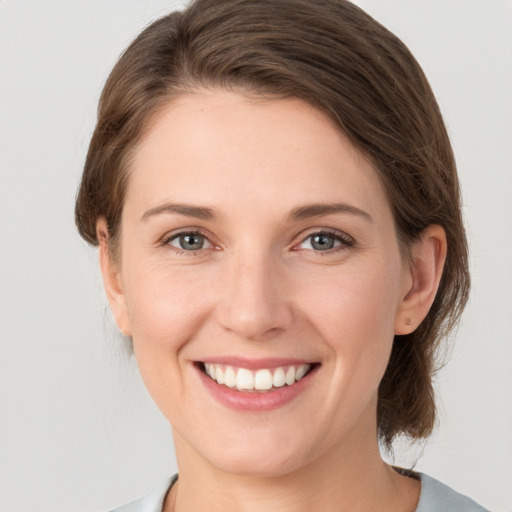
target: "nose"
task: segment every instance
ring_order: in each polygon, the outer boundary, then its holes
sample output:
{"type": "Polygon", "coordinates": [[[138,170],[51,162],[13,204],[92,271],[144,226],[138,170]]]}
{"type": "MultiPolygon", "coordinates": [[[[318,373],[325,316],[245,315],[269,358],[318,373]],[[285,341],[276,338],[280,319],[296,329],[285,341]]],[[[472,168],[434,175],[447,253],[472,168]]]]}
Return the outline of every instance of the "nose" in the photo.
{"type": "Polygon", "coordinates": [[[264,255],[247,257],[242,256],[234,257],[224,270],[222,277],[225,281],[221,287],[224,291],[218,306],[218,319],[223,328],[236,334],[243,339],[254,341],[261,341],[270,340],[289,327],[294,318],[291,303],[287,298],[285,272],[270,256],[264,255]]]}

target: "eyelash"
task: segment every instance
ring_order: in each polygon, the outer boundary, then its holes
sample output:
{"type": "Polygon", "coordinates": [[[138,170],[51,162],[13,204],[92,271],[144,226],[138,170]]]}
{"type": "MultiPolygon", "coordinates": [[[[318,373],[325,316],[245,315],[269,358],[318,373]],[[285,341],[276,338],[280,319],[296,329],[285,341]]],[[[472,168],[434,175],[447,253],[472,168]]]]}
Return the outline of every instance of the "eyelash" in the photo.
{"type": "MultiPolygon", "coordinates": [[[[302,241],[297,245],[301,245],[308,240],[316,236],[323,236],[332,237],[336,241],[341,243],[339,245],[329,249],[321,251],[320,250],[306,249],[318,255],[330,254],[335,253],[341,250],[352,249],[355,245],[355,241],[353,238],[342,232],[330,229],[321,229],[321,230],[312,232],[302,239],[302,241]]],[[[300,250],[299,248],[294,250],[300,250]]]]}
{"type": "Polygon", "coordinates": [[[203,238],[210,244],[215,247],[215,245],[206,234],[199,230],[188,230],[175,233],[163,239],[161,245],[171,248],[173,250],[180,256],[186,255],[189,256],[197,255],[203,248],[196,250],[188,250],[170,245],[171,241],[178,239],[183,236],[192,235],[192,236],[197,235],[203,238]]]}
{"type": "MultiPolygon", "coordinates": [[[[301,250],[297,247],[303,244],[309,239],[311,239],[316,236],[325,236],[334,238],[335,242],[340,242],[340,244],[329,249],[324,250],[304,249],[318,255],[331,254],[341,250],[352,249],[356,244],[354,239],[344,233],[335,230],[327,229],[323,229],[311,232],[302,239],[300,243],[293,246],[292,250],[296,251],[301,250]]],[[[164,238],[160,245],[168,247],[175,251],[180,256],[193,256],[198,254],[201,250],[210,249],[210,247],[204,249],[202,248],[194,251],[176,247],[171,245],[170,242],[186,235],[197,235],[203,238],[215,248],[215,245],[206,234],[199,230],[188,230],[184,231],[178,232],[164,238]]]]}

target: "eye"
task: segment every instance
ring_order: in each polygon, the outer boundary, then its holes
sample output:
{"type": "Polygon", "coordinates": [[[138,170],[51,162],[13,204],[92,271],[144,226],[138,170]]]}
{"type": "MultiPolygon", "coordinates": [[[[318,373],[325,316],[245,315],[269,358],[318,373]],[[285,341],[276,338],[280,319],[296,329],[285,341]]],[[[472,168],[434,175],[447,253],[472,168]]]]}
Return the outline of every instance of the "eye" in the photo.
{"type": "Polygon", "coordinates": [[[211,248],[212,244],[205,236],[198,232],[188,232],[184,233],[180,233],[170,238],[166,243],[171,246],[185,251],[197,251],[203,249],[211,248]]]}
{"type": "Polygon", "coordinates": [[[331,250],[344,247],[352,247],[354,244],[353,240],[347,236],[342,234],[325,231],[321,231],[312,234],[307,237],[299,244],[298,248],[302,249],[325,252],[331,250]]]}

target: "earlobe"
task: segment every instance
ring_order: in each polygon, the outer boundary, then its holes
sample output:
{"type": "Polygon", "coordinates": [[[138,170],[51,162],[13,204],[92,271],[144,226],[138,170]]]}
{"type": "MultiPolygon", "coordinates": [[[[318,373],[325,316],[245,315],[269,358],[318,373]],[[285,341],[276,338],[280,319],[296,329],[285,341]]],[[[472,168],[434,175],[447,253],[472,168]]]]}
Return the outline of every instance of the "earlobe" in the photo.
{"type": "Polygon", "coordinates": [[[395,321],[395,334],[399,335],[408,334],[414,331],[426,316],[435,298],[441,278],[446,258],[447,248],[446,233],[440,225],[431,225],[424,230],[420,238],[411,248],[411,260],[406,288],[403,292],[403,298],[399,304],[395,321]]]}
{"type": "Polygon", "coordinates": [[[109,244],[109,235],[106,221],[103,217],[97,220],[96,229],[97,237],[99,244],[99,258],[104,287],[111,310],[118,327],[123,334],[128,337],[132,335],[128,312],[127,310],[124,291],[122,283],[119,265],[114,260],[109,244]]]}

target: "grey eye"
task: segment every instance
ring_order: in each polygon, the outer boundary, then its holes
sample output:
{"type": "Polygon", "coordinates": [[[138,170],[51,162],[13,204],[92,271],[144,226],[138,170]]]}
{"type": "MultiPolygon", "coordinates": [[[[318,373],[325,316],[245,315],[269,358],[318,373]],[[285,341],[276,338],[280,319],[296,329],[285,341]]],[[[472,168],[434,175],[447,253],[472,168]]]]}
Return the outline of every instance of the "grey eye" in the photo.
{"type": "Polygon", "coordinates": [[[342,243],[339,236],[333,234],[327,233],[316,233],[306,238],[300,245],[300,249],[305,249],[317,251],[326,251],[332,249],[341,245],[342,243]]]}
{"type": "Polygon", "coordinates": [[[182,233],[169,241],[169,245],[187,251],[195,251],[211,247],[211,243],[202,235],[198,233],[182,233]]]}
{"type": "Polygon", "coordinates": [[[335,244],[335,239],[332,235],[322,234],[318,234],[311,237],[311,245],[313,249],[318,250],[327,250],[333,248],[335,244]]]}

